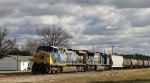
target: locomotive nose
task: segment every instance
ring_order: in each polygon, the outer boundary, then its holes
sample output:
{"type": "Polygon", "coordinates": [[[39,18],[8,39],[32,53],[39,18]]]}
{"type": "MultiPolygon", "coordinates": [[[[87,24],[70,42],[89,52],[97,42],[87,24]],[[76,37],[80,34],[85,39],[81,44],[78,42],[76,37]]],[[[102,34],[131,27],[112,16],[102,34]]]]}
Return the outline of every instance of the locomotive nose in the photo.
{"type": "Polygon", "coordinates": [[[41,52],[39,58],[41,59],[45,59],[46,58],[45,55],[47,55],[43,52],[41,52]]]}
{"type": "Polygon", "coordinates": [[[45,59],[45,56],[43,55],[39,57],[42,59],[45,59]]]}

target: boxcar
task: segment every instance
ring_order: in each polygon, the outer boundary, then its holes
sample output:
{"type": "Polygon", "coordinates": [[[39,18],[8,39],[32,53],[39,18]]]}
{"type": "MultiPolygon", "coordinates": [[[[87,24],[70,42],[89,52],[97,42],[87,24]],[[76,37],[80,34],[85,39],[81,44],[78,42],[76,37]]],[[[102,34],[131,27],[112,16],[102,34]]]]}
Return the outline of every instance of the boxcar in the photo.
{"type": "Polygon", "coordinates": [[[123,56],[113,55],[111,55],[112,61],[112,66],[110,67],[115,68],[123,68],[123,56]]]}

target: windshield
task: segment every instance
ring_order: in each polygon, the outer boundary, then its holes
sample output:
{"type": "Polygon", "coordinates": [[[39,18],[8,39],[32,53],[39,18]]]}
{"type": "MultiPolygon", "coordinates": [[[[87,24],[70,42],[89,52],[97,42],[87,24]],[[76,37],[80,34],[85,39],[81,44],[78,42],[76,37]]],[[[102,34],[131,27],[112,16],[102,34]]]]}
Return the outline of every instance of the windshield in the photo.
{"type": "Polygon", "coordinates": [[[58,52],[58,49],[54,48],[50,46],[39,46],[37,49],[37,51],[41,51],[52,52],[58,52]]]}

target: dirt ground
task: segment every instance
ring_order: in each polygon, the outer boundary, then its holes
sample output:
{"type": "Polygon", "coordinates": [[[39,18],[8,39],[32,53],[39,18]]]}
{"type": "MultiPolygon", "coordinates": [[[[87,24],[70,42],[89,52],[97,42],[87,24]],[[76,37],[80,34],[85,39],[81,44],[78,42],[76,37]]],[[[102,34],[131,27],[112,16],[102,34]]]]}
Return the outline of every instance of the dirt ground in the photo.
{"type": "Polygon", "coordinates": [[[99,83],[103,82],[106,83],[111,82],[109,83],[115,82],[122,83],[129,83],[127,82],[133,83],[137,81],[141,83],[150,83],[150,68],[145,68],[147,69],[136,69],[120,70],[101,71],[84,72],[75,72],[61,73],[53,74],[37,75],[31,75],[31,72],[29,71],[24,72],[10,71],[0,71],[0,83],[7,83],[9,82],[14,83],[18,82],[23,83],[55,83],[69,83],[73,81],[74,81],[74,83],[78,82],[83,83],[99,83]]]}

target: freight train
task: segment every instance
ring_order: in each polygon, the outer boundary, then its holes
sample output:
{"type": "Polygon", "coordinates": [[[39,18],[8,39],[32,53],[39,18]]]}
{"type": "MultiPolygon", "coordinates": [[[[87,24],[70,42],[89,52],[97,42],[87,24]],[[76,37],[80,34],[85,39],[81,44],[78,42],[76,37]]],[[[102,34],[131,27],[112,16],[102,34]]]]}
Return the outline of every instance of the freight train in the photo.
{"type": "Polygon", "coordinates": [[[104,67],[104,69],[119,68],[137,68],[150,67],[150,60],[144,60],[128,59],[124,59],[124,57],[123,56],[113,55],[108,55],[104,53],[95,52],[84,50],[75,50],[63,48],[58,48],[50,46],[39,46],[33,57],[32,73],[44,74],[47,73],[54,73],[63,72],[64,68],[67,67],[68,69],[72,67],[75,67],[77,71],[92,71],[97,70],[101,67],[104,67]]]}

